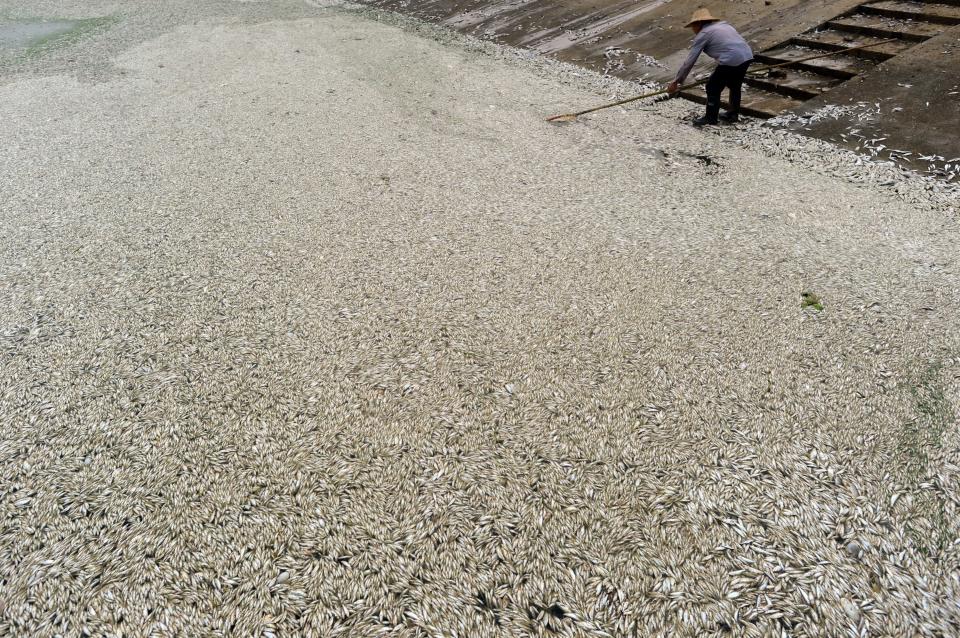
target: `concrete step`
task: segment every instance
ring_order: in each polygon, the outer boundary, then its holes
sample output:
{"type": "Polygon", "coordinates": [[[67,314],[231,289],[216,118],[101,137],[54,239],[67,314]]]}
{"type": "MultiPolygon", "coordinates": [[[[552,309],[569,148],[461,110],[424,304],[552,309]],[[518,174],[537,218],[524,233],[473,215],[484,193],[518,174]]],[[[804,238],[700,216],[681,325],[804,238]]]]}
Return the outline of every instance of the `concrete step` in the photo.
{"type": "MultiPolygon", "coordinates": [[[[741,114],[765,119],[773,117],[785,111],[802,105],[803,101],[787,96],[767,91],[757,87],[749,86],[744,86],[741,103],[741,114]]],[[[696,87],[681,92],[680,97],[702,104],[706,104],[706,95],[704,87],[696,87]]],[[[727,94],[725,90],[721,98],[721,104],[724,109],[728,107],[727,94]]]]}
{"type": "MultiPolygon", "coordinates": [[[[869,35],[831,29],[810,31],[794,37],[790,41],[794,44],[831,51],[841,51],[869,44],[879,43],[886,39],[869,35]]],[[[850,54],[859,57],[881,61],[888,59],[900,53],[914,45],[913,42],[896,41],[876,45],[869,48],[850,51],[850,54]]]]}
{"type": "Polygon", "coordinates": [[[925,21],[949,25],[955,25],[960,24],[960,6],[930,2],[914,2],[902,0],[880,0],[875,2],[870,2],[859,7],[859,12],[896,18],[915,19],[921,19],[925,21]]]}
{"type": "Polygon", "coordinates": [[[884,39],[893,37],[916,42],[921,42],[940,34],[946,30],[946,25],[918,20],[908,20],[868,14],[857,13],[851,15],[830,20],[825,26],[840,31],[856,32],[884,39]]]}
{"type": "Polygon", "coordinates": [[[770,92],[788,96],[800,100],[806,100],[819,95],[844,81],[844,80],[833,76],[785,67],[769,71],[759,75],[748,75],[746,81],[751,86],[763,89],[770,92]]]}
{"type": "MultiPolygon", "coordinates": [[[[875,67],[876,62],[862,58],[856,57],[851,54],[838,53],[838,54],[802,63],[788,67],[831,76],[841,79],[848,79],[871,70],[875,67]]],[[[755,55],[756,62],[764,64],[775,64],[804,58],[823,53],[823,50],[793,45],[787,45],[774,48],[755,55]]]]}

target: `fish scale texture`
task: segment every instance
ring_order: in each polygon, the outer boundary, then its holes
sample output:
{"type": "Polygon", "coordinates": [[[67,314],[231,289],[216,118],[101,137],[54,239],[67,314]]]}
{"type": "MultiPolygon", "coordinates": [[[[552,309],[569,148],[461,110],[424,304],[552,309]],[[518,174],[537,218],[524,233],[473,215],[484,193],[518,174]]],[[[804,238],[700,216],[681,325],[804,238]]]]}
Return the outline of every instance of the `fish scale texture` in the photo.
{"type": "Polygon", "coordinates": [[[950,211],[816,171],[819,156],[789,149],[777,156],[733,141],[764,132],[703,133],[678,120],[681,107],[608,111],[565,127],[546,124],[543,116],[603,98],[575,76],[458,46],[346,8],[314,7],[311,18],[233,21],[230,3],[212,3],[196,20],[188,19],[114,53],[98,79],[33,70],[0,85],[0,512],[0,635],[37,636],[942,636],[960,633],[960,504],[958,227],[950,211]]]}

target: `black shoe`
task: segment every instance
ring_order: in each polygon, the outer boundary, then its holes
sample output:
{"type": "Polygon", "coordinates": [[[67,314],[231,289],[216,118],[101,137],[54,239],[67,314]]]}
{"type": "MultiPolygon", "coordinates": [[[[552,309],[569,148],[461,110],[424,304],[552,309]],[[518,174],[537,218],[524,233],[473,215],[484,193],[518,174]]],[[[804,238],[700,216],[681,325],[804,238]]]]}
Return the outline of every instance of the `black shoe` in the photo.
{"type": "Polygon", "coordinates": [[[725,111],[718,116],[720,120],[726,123],[735,123],[739,122],[739,114],[736,112],[725,111]]]}
{"type": "Polygon", "coordinates": [[[717,118],[711,118],[706,115],[696,119],[692,122],[694,126],[699,127],[706,125],[714,125],[718,124],[717,118]]]}

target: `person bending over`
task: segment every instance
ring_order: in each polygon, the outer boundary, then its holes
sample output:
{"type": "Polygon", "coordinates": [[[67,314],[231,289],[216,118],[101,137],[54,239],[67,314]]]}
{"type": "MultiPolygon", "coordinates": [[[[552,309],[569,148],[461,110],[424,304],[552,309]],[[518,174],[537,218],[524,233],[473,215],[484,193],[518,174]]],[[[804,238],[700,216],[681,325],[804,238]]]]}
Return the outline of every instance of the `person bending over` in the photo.
{"type": "Polygon", "coordinates": [[[747,69],[753,60],[753,53],[749,45],[731,25],[712,16],[708,9],[702,8],[694,12],[689,22],[685,26],[690,28],[695,34],[690,53],[678,72],[675,80],[667,86],[669,94],[676,94],[702,51],[719,63],[706,84],[707,103],[706,114],[692,122],[697,126],[718,123],[718,119],[733,123],[738,121],[741,98],[741,89],[747,69]],[[719,114],[721,93],[725,87],[729,89],[729,110],[722,115],[719,114]]]}

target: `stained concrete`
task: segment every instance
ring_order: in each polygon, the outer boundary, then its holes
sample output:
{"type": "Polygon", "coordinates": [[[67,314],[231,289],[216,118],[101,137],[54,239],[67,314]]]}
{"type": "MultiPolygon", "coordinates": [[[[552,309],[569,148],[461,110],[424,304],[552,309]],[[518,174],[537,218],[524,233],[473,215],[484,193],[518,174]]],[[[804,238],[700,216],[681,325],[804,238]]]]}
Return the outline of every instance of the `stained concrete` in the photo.
{"type": "MultiPolygon", "coordinates": [[[[406,0],[369,0],[365,3],[409,14],[446,25],[465,33],[493,39],[500,43],[528,48],[599,71],[607,70],[611,75],[631,79],[644,75],[661,80],[671,79],[673,70],[682,60],[693,34],[682,26],[696,8],[703,5],[702,0],[646,0],[639,2],[584,0],[556,3],[539,0],[516,1],[492,0],[431,0],[413,3],[406,0]],[[617,47],[636,54],[652,56],[667,67],[650,64],[648,60],[625,59],[624,68],[609,69],[604,53],[610,47],[617,47]]],[[[767,48],[859,4],[856,0],[825,2],[747,0],[743,2],[718,2],[710,4],[711,11],[736,25],[756,50],[767,48]]]]}
{"type": "Polygon", "coordinates": [[[863,119],[850,117],[837,120],[825,119],[811,124],[803,131],[855,149],[864,139],[850,135],[850,128],[856,128],[865,139],[887,138],[881,142],[888,147],[879,153],[881,157],[888,157],[890,150],[912,150],[913,155],[899,160],[918,169],[928,168],[932,163],[936,170],[946,164],[960,162],[960,27],[955,27],[882,64],[874,72],[865,74],[843,84],[828,94],[807,103],[807,110],[811,111],[827,104],[846,104],[866,102],[870,116],[863,119]],[[934,161],[920,159],[921,155],[935,155],[944,159],[934,161]]]}

